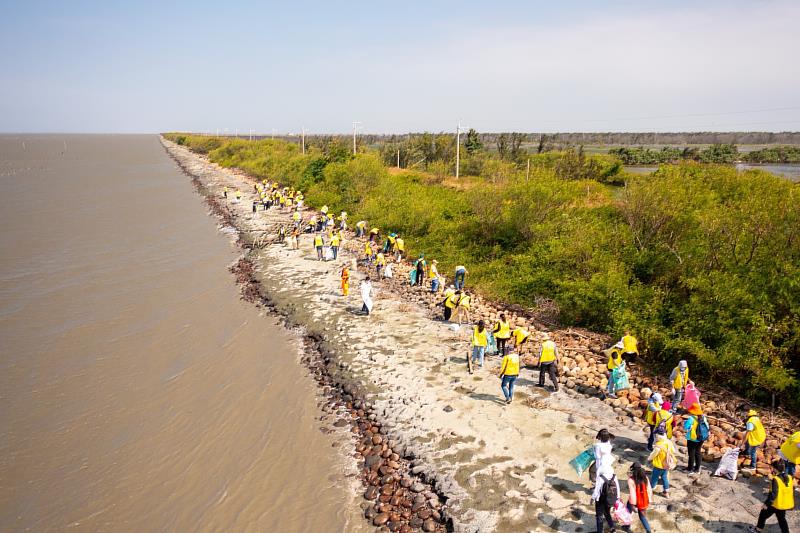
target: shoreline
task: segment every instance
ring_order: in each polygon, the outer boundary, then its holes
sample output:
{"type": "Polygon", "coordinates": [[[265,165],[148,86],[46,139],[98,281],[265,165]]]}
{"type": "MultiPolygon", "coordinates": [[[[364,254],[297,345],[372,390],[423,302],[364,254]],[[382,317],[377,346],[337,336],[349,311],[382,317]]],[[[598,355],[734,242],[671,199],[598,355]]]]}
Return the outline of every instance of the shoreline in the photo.
{"type": "MultiPolygon", "coordinates": [[[[425,480],[433,490],[419,489],[427,497],[424,509],[432,511],[425,520],[438,517],[437,530],[474,531],[548,530],[577,531],[593,528],[594,510],[586,505],[585,483],[566,464],[589,444],[598,429],[607,426],[620,438],[615,443],[621,460],[641,459],[642,427],[621,400],[603,402],[577,391],[590,392],[598,373],[597,352],[603,347],[603,337],[580,330],[559,331],[556,340],[568,357],[562,392],[556,395],[531,387],[531,342],[512,406],[501,406],[498,380],[484,369],[469,377],[464,370],[465,338],[442,323],[431,321],[429,296],[402,284],[407,268],[399,268],[392,283],[376,282],[376,312],[370,317],[356,316],[352,302],[338,295],[338,268],[311,257],[309,236],[302,236],[299,253],[280,246],[257,247],[255,233],[272,229],[290,217],[276,209],[250,215],[251,184],[243,173],[221,168],[163,139],[166,149],[190,177],[207,190],[200,191],[223,222],[237,230],[239,243],[254,268],[235,272],[245,298],[257,298],[292,324],[302,324],[321,352],[315,367],[314,356],[305,363],[316,377],[324,395],[341,395],[330,404],[357,416],[350,422],[352,434],[360,434],[355,451],[363,458],[368,435],[378,436],[382,455],[388,447],[398,456],[388,472],[377,477],[362,469],[363,480],[391,489],[390,501],[413,479],[425,480]],[[220,191],[223,183],[241,187],[245,201],[222,203],[220,191]],[[592,348],[581,345],[587,336],[592,348]],[[406,456],[406,465],[397,461],[406,456]]],[[[696,481],[674,474],[677,498],[656,500],[650,519],[663,528],[705,532],[698,519],[719,521],[719,529],[752,523],[759,504],[752,495],[760,489],[759,482],[730,482],[704,477],[696,481]],[[696,502],[681,502],[681,494],[695,496],[696,502]],[[727,496],[733,509],[720,509],[727,496]]],[[[493,309],[476,298],[476,312],[489,319],[493,309]]],[[[378,511],[369,503],[364,514],[374,522],[378,511]]],[[[487,367],[497,367],[500,358],[488,357],[487,367]]],[[[529,322],[522,312],[515,320],[529,322]]],[[[392,511],[384,507],[388,523],[392,511]]],[[[401,492],[397,504],[408,494],[401,492]]]]}

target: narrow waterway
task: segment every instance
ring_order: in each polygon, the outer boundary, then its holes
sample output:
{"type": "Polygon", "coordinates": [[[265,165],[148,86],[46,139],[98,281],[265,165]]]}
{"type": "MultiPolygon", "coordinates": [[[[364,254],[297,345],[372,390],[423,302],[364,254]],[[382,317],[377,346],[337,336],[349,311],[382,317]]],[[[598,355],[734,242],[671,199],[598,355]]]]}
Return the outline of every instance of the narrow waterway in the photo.
{"type": "Polygon", "coordinates": [[[300,342],[271,319],[240,299],[228,266],[238,255],[185,177],[166,155],[156,136],[0,136],[0,363],[0,530],[160,531],[243,530],[294,532],[350,530],[350,492],[334,437],[319,432],[314,384],[298,363],[300,342]]]}

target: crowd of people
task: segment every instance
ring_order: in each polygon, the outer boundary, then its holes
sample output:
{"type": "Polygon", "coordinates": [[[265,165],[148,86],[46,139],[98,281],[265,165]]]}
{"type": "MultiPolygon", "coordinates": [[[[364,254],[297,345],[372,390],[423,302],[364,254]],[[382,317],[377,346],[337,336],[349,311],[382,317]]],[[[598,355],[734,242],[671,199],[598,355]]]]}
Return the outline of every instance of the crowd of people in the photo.
{"type": "MultiPolygon", "coordinates": [[[[703,445],[710,436],[710,427],[689,374],[688,362],[681,359],[669,375],[670,400],[665,400],[659,392],[653,392],[647,400],[645,423],[650,427],[646,444],[650,473],[638,462],[632,463],[627,472],[628,499],[623,503],[618,480],[614,471],[613,435],[605,428],[598,433],[592,451],[596,476],[592,499],[595,506],[597,532],[604,532],[604,522],[614,531],[616,527],[629,532],[634,511],[646,532],[652,531],[646,516],[655,488],[662,486],[661,496],[669,498],[670,472],[679,467],[673,432],[683,415],[682,429],[686,439],[687,459],[684,471],[691,476],[701,473],[703,445]]],[[[500,388],[506,405],[513,403],[515,383],[520,375],[522,348],[533,336],[521,326],[513,327],[503,312],[490,327],[482,317],[474,322],[470,314],[472,297],[465,287],[468,270],[463,264],[455,267],[452,284],[448,286],[436,260],[429,260],[421,252],[411,264],[408,284],[438,295],[444,321],[458,325],[471,325],[469,368],[484,368],[487,355],[496,354],[501,358],[499,368],[500,388]]],[[[348,214],[343,210],[337,218],[327,205],[303,218],[303,194],[299,191],[265,180],[255,184],[252,210],[278,208],[291,213],[291,224],[279,227],[278,238],[283,242],[288,236],[291,249],[299,249],[300,234],[310,234],[318,261],[337,260],[346,235],[348,214]]],[[[382,240],[380,228],[374,227],[367,231],[368,223],[362,219],[355,224],[354,238],[363,240],[360,256],[341,268],[341,294],[346,297],[350,294],[351,272],[362,266],[366,274],[359,287],[363,314],[368,315],[373,311],[372,279],[381,280],[394,277],[394,270],[406,257],[405,241],[396,232],[390,232],[382,240]]],[[[784,441],[778,453],[780,459],[770,465],[773,473],[768,494],[753,531],[762,531],[767,519],[775,514],[782,533],[788,532],[785,512],[794,508],[793,490],[796,465],[800,458],[800,430],[784,441]]],[[[638,340],[626,330],[620,341],[608,350],[606,396],[615,399],[619,392],[629,387],[628,369],[639,356],[638,340]]],[[[744,436],[740,445],[747,464],[743,468],[756,469],[759,449],[766,443],[767,435],[756,410],[748,409],[743,419],[744,436]]],[[[560,357],[558,347],[546,332],[541,334],[538,352],[538,387],[544,387],[548,378],[553,392],[558,392],[560,357]]],[[[241,202],[242,192],[237,188],[233,201],[241,202]]],[[[229,199],[229,190],[225,186],[222,196],[229,199]]]]}

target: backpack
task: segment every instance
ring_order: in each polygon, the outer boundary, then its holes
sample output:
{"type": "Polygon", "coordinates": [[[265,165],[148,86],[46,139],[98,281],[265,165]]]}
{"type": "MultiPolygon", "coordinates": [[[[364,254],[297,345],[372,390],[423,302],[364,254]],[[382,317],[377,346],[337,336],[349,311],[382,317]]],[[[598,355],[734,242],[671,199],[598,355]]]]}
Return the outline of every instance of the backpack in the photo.
{"type": "Polygon", "coordinates": [[[603,475],[600,475],[604,482],[604,485],[601,494],[601,499],[604,498],[607,505],[613,508],[619,498],[617,487],[617,485],[615,482],[616,477],[614,474],[610,479],[606,479],[603,475]]]}
{"type": "Polygon", "coordinates": [[[709,437],[710,430],[709,425],[705,416],[702,416],[698,422],[698,428],[696,432],[697,437],[700,442],[705,442],[709,437]]]}
{"type": "Polygon", "coordinates": [[[667,470],[674,470],[677,466],[677,460],[674,454],[669,448],[665,448],[665,454],[666,454],[664,467],[665,466],[667,470]]]}

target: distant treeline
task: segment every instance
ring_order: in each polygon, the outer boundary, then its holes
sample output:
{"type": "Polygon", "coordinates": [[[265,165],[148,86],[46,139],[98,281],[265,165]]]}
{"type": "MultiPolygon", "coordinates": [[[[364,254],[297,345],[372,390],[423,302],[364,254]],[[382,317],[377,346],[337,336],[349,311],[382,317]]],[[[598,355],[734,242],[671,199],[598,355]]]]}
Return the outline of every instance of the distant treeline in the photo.
{"type": "Polygon", "coordinates": [[[783,146],[771,147],[749,152],[740,153],[735,145],[725,144],[720,144],[701,149],[694,147],[664,147],[660,149],[644,148],[620,147],[609,150],[609,154],[618,157],[625,165],[652,165],[677,162],[683,160],[691,160],[706,163],[713,163],[728,164],[736,162],[765,163],[800,163],[800,147],[794,146],[783,146]]]}
{"type": "MultiPolygon", "coordinates": [[[[680,358],[688,360],[696,380],[724,385],[759,401],[769,402],[774,392],[782,404],[800,409],[800,215],[799,186],[758,169],[740,172],[731,166],[689,162],[663,166],[649,176],[625,175],[625,187],[610,186],[605,176],[620,161],[611,155],[591,156],[578,149],[531,154],[520,164],[515,137],[503,138],[503,156],[487,152],[477,134],[466,134],[462,150],[481,173],[455,181],[431,171],[452,161],[452,148],[442,136],[431,135],[398,148],[434,160],[428,170],[389,170],[386,160],[392,151],[360,146],[357,156],[343,138],[311,143],[304,155],[297,143],[269,140],[253,141],[171,134],[168,138],[207,155],[221,166],[241,168],[256,177],[272,179],[304,191],[309,206],[328,206],[351,213],[351,220],[367,220],[371,226],[403,234],[410,254],[423,253],[439,260],[441,272],[452,272],[457,264],[469,265],[470,285],[499,300],[534,308],[543,300],[553,303],[562,324],[577,324],[618,336],[629,327],[642,342],[643,354],[651,368],[668,372],[680,358]]],[[[402,145],[410,139],[397,137],[393,144],[402,145]]]]}
{"type": "MultiPolygon", "coordinates": [[[[525,145],[548,143],[555,147],[590,145],[615,146],[669,145],[706,145],[721,144],[744,145],[800,145],[800,132],[664,132],[660,133],[642,132],[582,132],[559,133],[511,132],[497,132],[493,133],[479,133],[479,141],[488,146],[495,146],[501,135],[517,135],[525,145]]],[[[431,134],[427,132],[401,134],[359,134],[360,141],[370,145],[388,142],[397,142],[421,135],[431,134]]],[[[349,134],[334,135],[319,135],[307,134],[305,139],[328,138],[337,138],[346,142],[353,139],[349,134]]],[[[287,141],[298,140],[298,135],[274,137],[287,141]]],[[[257,136],[256,139],[264,139],[270,136],[257,136]]],[[[440,134],[455,135],[448,131],[440,134]]]]}

